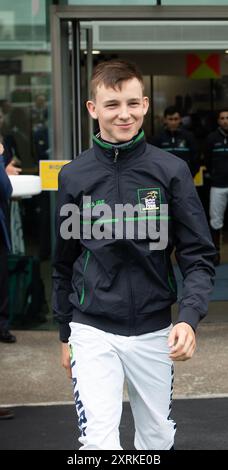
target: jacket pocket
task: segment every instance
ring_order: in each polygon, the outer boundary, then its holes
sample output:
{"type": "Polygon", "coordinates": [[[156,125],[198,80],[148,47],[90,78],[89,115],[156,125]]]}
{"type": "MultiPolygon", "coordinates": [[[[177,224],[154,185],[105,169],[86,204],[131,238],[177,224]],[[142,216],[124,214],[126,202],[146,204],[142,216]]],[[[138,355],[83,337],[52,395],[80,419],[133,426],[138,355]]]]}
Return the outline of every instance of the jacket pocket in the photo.
{"type": "Polygon", "coordinates": [[[90,251],[88,250],[86,250],[84,256],[83,274],[82,281],[82,286],[81,290],[80,301],[79,300],[80,305],[84,305],[83,304],[85,300],[86,290],[85,275],[88,265],[90,257],[90,251]]]}
{"type": "Polygon", "coordinates": [[[134,286],[134,293],[136,309],[136,316],[138,316],[150,314],[155,311],[161,310],[165,308],[176,300],[176,281],[171,267],[167,263],[164,255],[159,252],[154,252],[147,258],[147,264],[141,272],[135,270],[134,280],[133,278],[134,286]]]}
{"type": "Polygon", "coordinates": [[[92,251],[86,250],[76,262],[74,268],[72,283],[73,292],[70,295],[70,301],[80,312],[89,315],[103,316],[109,318],[116,319],[117,317],[126,318],[129,310],[128,299],[126,297],[127,287],[127,283],[122,271],[122,267],[115,266],[113,269],[106,271],[103,262],[103,258],[99,259],[92,251]]]}

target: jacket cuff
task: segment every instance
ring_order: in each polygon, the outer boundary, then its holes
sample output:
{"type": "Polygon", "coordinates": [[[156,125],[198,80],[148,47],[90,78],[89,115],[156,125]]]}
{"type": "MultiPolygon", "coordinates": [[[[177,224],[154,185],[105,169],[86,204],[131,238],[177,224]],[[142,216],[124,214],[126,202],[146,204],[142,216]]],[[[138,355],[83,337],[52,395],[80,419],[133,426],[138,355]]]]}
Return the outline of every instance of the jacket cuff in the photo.
{"type": "Polygon", "coordinates": [[[60,324],[59,327],[59,335],[60,341],[64,343],[68,343],[68,339],[70,335],[71,332],[69,324],[60,324]]]}
{"type": "Polygon", "coordinates": [[[198,324],[202,318],[203,315],[202,315],[196,310],[192,308],[189,307],[187,308],[188,307],[184,308],[179,312],[177,323],[184,322],[188,324],[192,327],[195,332],[196,329],[198,324]]]}

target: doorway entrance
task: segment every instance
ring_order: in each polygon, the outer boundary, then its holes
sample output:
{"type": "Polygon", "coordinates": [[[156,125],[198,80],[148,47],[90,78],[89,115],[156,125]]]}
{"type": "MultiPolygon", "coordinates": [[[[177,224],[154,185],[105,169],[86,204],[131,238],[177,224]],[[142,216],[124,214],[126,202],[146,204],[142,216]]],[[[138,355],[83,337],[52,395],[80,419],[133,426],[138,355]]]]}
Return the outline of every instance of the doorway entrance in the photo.
{"type": "Polygon", "coordinates": [[[151,99],[151,112],[145,124],[147,133],[152,133],[158,130],[163,110],[166,105],[175,104],[174,101],[179,99],[184,107],[187,101],[197,107],[194,101],[198,100],[203,112],[205,108],[212,111],[216,105],[228,92],[226,74],[228,77],[228,63],[224,52],[227,46],[226,35],[228,23],[228,11],[223,7],[182,7],[132,6],[131,8],[122,6],[107,6],[103,7],[53,6],[51,12],[52,48],[53,65],[52,70],[53,98],[53,155],[55,159],[72,159],[90,144],[93,128],[85,110],[85,102],[88,96],[88,82],[94,65],[101,60],[107,60],[114,57],[133,60],[139,65],[146,79],[146,91],[151,99]],[[186,75],[186,58],[189,53],[201,53],[216,54],[220,65],[221,84],[208,78],[191,81],[186,75]]]}

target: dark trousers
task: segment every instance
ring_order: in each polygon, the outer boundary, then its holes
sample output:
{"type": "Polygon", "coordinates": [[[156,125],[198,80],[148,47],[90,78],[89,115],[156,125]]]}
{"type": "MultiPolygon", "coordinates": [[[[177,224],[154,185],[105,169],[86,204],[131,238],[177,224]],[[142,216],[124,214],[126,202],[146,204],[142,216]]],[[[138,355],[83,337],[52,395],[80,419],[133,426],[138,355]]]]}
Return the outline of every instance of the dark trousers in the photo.
{"type": "Polygon", "coordinates": [[[9,281],[8,264],[8,252],[6,247],[2,244],[0,239],[0,330],[8,330],[9,326],[9,302],[8,285],[9,281]]]}

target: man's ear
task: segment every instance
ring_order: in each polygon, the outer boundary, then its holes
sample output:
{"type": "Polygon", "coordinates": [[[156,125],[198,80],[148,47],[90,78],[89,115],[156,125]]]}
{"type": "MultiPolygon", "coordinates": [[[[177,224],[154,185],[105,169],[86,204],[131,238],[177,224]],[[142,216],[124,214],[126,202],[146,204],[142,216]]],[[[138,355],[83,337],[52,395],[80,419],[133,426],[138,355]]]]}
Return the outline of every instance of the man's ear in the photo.
{"type": "Polygon", "coordinates": [[[86,102],[86,106],[88,111],[90,115],[93,119],[97,119],[96,106],[94,102],[95,101],[88,101],[86,102]]]}
{"type": "Polygon", "coordinates": [[[146,115],[149,107],[149,98],[147,97],[143,97],[143,112],[144,116],[146,115]]]}

